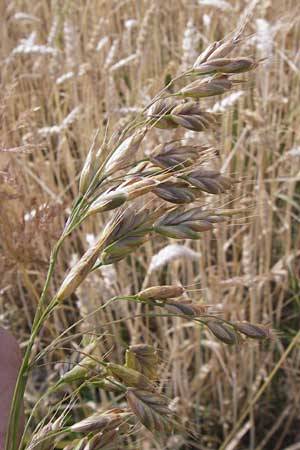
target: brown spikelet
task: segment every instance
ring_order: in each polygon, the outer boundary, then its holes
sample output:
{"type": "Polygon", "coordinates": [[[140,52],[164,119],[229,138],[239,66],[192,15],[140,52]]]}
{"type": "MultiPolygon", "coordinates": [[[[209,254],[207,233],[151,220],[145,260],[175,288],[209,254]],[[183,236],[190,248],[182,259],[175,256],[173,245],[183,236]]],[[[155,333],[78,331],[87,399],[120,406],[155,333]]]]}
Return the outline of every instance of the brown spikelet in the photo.
{"type": "Polygon", "coordinates": [[[167,399],[161,395],[143,390],[133,389],[128,389],[126,393],[126,397],[129,407],[142,424],[152,432],[165,433],[170,432],[172,425],[170,418],[172,412],[167,405],[167,399]]]}

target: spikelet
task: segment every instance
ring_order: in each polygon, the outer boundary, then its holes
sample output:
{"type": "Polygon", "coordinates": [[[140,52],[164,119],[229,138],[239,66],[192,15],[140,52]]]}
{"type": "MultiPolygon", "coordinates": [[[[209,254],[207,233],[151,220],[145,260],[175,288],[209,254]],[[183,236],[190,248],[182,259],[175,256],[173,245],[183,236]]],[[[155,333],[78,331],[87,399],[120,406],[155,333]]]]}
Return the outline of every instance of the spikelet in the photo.
{"type": "Polygon", "coordinates": [[[82,360],[71,369],[62,375],[59,380],[58,384],[59,386],[63,384],[75,382],[84,380],[89,374],[92,370],[96,368],[97,364],[97,361],[89,355],[95,350],[97,343],[98,342],[94,341],[85,348],[83,353],[86,355],[82,360]]]}
{"type": "Polygon", "coordinates": [[[149,110],[147,115],[151,124],[155,127],[163,129],[168,129],[177,128],[178,126],[169,116],[171,112],[178,104],[176,100],[168,98],[169,99],[165,99],[159,100],[152,105],[149,110]]]}
{"type": "Polygon", "coordinates": [[[153,227],[156,232],[163,235],[177,239],[199,239],[199,233],[212,229],[215,223],[223,222],[226,218],[215,215],[211,212],[206,212],[201,207],[196,207],[186,211],[181,207],[180,207],[166,213],[155,223],[153,227]]]}
{"type": "Polygon", "coordinates": [[[59,302],[70,296],[83,281],[86,277],[96,262],[100,252],[104,248],[106,240],[106,236],[101,235],[96,241],[94,245],[88,249],[85,253],[77,263],[70,271],[63,282],[63,283],[59,289],[56,297],[59,302]]]}
{"type": "Polygon", "coordinates": [[[252,70],[257,67],[258,63],[251,58],[241,57],[239,58],[221,58],[211,59],[197,66],[194,66],[193,73],[198,75],[202,75],[222,73],[239,73],[246,72],[252,70]]]}
{"type": "Polygon", "coordinates": [[[206,325],[213,334],[220,340],[225,343],[230,345],[238,343],[237,342],[237,334],[230,328],[224,324],[219,321],[215,321],[211,320],[211,321],[206,322],[206,325]]]}
{"type": "Polygon", "coordinates": [[[94,137],[92,144],[89,150],[84,164],[81,173],[79,184],[79,192],[83,195],[86,191],[91,181],[93,175],[96,171],[99,166],[99,161],[97,161],[97,154],[96,141],[98,134],[98,130],[94,137]]]}
{"type": "Polygon", "coordinates": [[[167,400],[164,396],[151,392],[132,388],[127,390],[126,397],[129,407],[142,424],[151,431],[161,433],[166,432],[170,432],[172,428],[171,418],[172,412],[167,405],[167,400]]]}
{"type": "Polygon", "coordinates": [[[268,333],[267,332],[263,327],[249,323],[249,322],[244,321],[242,322],[234,323],[233,325],[236,330],[241,333],[250,338],[262,340],[267,338],[268,337],[268,333]]]}
{"type": "Polygon", "coordinates": [[[206,170],[202,169],[198,169],[191,172],[184,176],[184,179],[197,188],[205,192],[212,194],[220,194],[225,192],[230,189],[233,185],[234,181],[231,179],[222,175],[218,171],[206,170]]]}
{"type": "Polygon", "coordinates": [[[173,109],[169,115],[169,118],[179,126],[186,128],[193,131],[201,132],[213,127],[217,124],[217,117],[215,114],[207,112],[201,110],[198,104],[194,102],[188,102],[186,103],[180,104],[173,109]]]}
{"type": "Polygon", "coordinates": [[[114,429],[103,432],[98,433],[92,437],[84,447],[83,450],[99,450],[108,448],[112,450],[114,448],[110,445],[116,446],[114,445],[118,445],[118,439],[120,435],[119,427],[114,429]]]}
{"type": "Polygon", "coordinates": [[[216,75],[216,76],[202,80],[197,80],[189,84],[176,93],[175,95],[186,98],[187,97],[199,98],[212,96],[221,95],[225,93],[230,90],[237,81],[230,80],[227,75],[216,75]]]}
{"type": "Polygon", "coordinates": [[[153,193],[154,193],[159,197],[168,202],[177,204],[192,203],[196,198],[196,194],[191,186],[187,182],[183,181],[177,181],[173,182],[169,181],[162,183],[158,186],[153,189],[153,193]]]}
{"type": "Polygon", "coordinates": [[[70,431],[75,432],[88,433],[97,431],[97,432],[105,430],[110,430],[114,428],[121,424],[125,418],[127,418],[130,414],[119,409],[115,409],[101,414],[95,414],[88,417],[74,424],[70,427],[70,431]]]}
{"type": "Polygon", "coordinates": [[[157,352],[154,347],[146,344],[131,345],[126,351],[126,366],[137,371],[141,373],[151,380],[157,379],[158,363],[158,357],[157,352]]]}
{"type": "Polygon", "coordinates": [[[162,301],[164,301],[171,298],[175,298],[181,296],[184,292],[184,288],[181,286],[166,285],[164,286],[156,286],[150,287],[139,292],[137,295],[140,300],[146,302],[152,302],[157,300],[162,301]]]}
{"type": "Polygon", "coordinates": [[[108,371],[119,381],[123,383],[129,387],[136,387],[142,389],[154,390],[152,384],[148,378],[144,375],[138,371],[128,367],[113,363],[108,363],[107,366],[108,371]]]}
{"type": "Polygon", "coordinates": [[[176,171],[191,166],[198,158],[201,154],[207,151],[207,147],[194,145],[183,145],[177,142],[170,142],[168,143],[160,144],[156,147],[154,149],[149,156],[150,161],[154,164],[164,169],[170,169],[176,171]]]}
{"type": "Polygon", "coordinates": [[[104,167],[106,175],[114,173],[119,170],[127,166],[131,165],[138,149],[148,129],[143,129],[130,136],[123,141],[115,150],[109,158],[104,167]]]}
{"type": "Polygon", "coordinates": [[[35,434],[33,436],[29,444],[26,448],[28,450],[48,450],[54,448],[55,444],[59,439],[56,432],[60,430],[63,421],[63,417],[59,417],[55,422],[52,422],[46,425],[42,428],[35,434]]]}

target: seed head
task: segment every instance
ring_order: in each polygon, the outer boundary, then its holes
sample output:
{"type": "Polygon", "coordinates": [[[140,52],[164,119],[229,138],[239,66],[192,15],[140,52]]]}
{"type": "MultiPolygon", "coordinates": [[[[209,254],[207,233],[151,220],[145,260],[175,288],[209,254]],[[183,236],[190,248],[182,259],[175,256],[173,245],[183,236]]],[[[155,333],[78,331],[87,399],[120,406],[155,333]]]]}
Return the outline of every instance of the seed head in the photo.
{"type": "Polygon", "coordinates": [[[197,80],[191,83],[180,90],[176,95],[183,97],[190,97],[197,98],[208,97],[217,95],[221,95],[230,90],[233,85],[233,81],[229,80],[228,76],[222,75],[223,76],[218,76],[210,78],[203,80],[197,80]]]}
{"type": "Polygon", "coordinates": [[[57,440],[57,435],[56,431],[60,430],[62,423],[62,417],[59,417],[55,422],[49,423],[46,425],[35,434],[34,434],[32,439],[30,443],[27,447],[28,450],[51,450],[54,446],[54,445],[57,440]]]}
{"type": "Polygon", "coordinates": [[[88,210],[87,215],[88,216],[92,215],[96,213],[112,210],[120,206],[125,203],[128,199],[128,197],[125,192],[112,192],[107,194],[102,195],[99,197],[93,202],[91,204],[88,210]]]}
{"type": "Polygon", "coordinates": [[[154,347],[145,344],[131,345],[126,351],[126,366],[139,372],[146,376],[148,379],[153,380],[157,379],[158,361],[158,357],[157,352],[154,347]]]}
{"type": "MultiPolygon", "coordinates": [[[[84,380],[89,374],[92,370],[96,368],[98,362],[93,358],[91,356],[87,355],[77,364],[70,370],[61,376],[59,380],[59,385],[84,380]]],[[[97,343],[92,343],[89,347],[84,353],[91,353],[94,349],[97,343]]]]}
{"type": "Polygon", "coordinates": [[[92,177],[96,170],[96,155],[97,151],[95,145],[93,145],[90,149],[88,153],[84,164],[81,173],[79,184],[79,192],[83,195],[86,191],[91,181],[92,177]]]}
{"type": "Polygon", "coordinates": [[[121,184],[119,188],[117,189],[123,190],[125,191],[128,198],[128,200],[132,200],[145,194],[152,191],[153,189],[158,183],[156,179],[150,178],[135,177],[132,179],[128,180],[121,184]]]}
{"type": "Polygon", "coordinates": [[[105,247],[101,255],[101,260],[103,264],[112,264],[126,257],[140,246],[147,241],[149,232],[152,230],[153,219],[149,211],[145,209],[137,212],[132,208],[127,208],[126,210],[115,216],[105,228],[103,233],[105,236],[105,247]]]}
{"type": "Polygon", "coordinates": [[[192,165],[198,158],[200,153],[207,151],[207,147],[202,147],[194,145],[179,145],[173,142],[163,144],[159,144],[153,151],[150,155],[149,158],[152,163],[153,164],[164,169],[171,169],[175,171],[180,170],[187,167],[192,165]]]}
{"type": "Polygon", "coordinates": [[[148,129],[143,129],[130,136],[127,138],[116,148],[112,154],[108,159],[104,167],[104,171],[107,175],[112,174],[119,170],[131,165],[135,157],[139,147],[148,129]]]}
{"type": "Polygon", "coordinates": [[[241,57],[239,58],[220,58],[212,59],[194,67],[194,73],[201,75],[207,74],[222,73],[240,73],[249,71],[255,68],[259,64],[251,58],[241,57]]]}
{"type": "Polygon", "coordinates": [[[168,407],[166,398],[156,393],[132,388],[127,390],[126,397],[128,404],[134,414],[146,428],[153,432],[170,432],[172,428],[171,418],[172,412],[168,407]]]}
{"type": "Polygon", "coordinates": [[[202,111],[197,103],[193,102],[186,102],[188,103],[181,104],[177,106],[172,110],[170,114],[170,118],[178,125],[193,131],[197,131],[199,132],[207,130],[207,129],[215,126],[217,122],[217,118],[216,114],[211,113],[202,111]]]}
{"type": "Polygon", "coordinates": [[[158,101],[150,108],[148,112],[148,116],[150,119],[152,125],[158,128],[166,129],[173,128],[177,128],[178,126],[169,116],[172,109],[179,103],[172,99],[164,99],[158,101]]]}
{"type": "Polygon", "coordinates": [[[195,62],[194,67],[196,67],[203,63],[212,59],[225,58],[237,45],[241,41],[240,36],[240,31],[231,38],[226,40],[222,40],[214,42],[206,49],[200,54],[195,62]]]}
{"type": "Polygon", "coordinates": [[[213,334],[220,340],[225,343],[230,345],[238,343],[237,342],[237,336],[235,332],[230,328],[222,323],[218,321],[209,321],[205,323],[207,324],[206,325],[213,334]]]}
{"type": "Polygon", "coordinates": [[[186,211],[180,207],[166,213],[158,220],[154,223],[154,231],[160,234],[177,239],[197,239],[200,237],[199,233],[205,231],[212,229],[214,223],[220,222],[225,220],[225,218],[213,215],[212,212],[205,212],[201,207],[196,207],[186,211]]]}
{"type": "Polygon", "coordinates": [[[256,339],[260,339],[262,340],[267,338],[268,334],[265,329],[264,329],[260,326],[255,325],[248,322],[239,322],[233,324],[235,329],[239,332],[245,335],[250,338],[256,339]]]}
{"type": "Polygon", "coordinates": [[[72,268],[59,289],[57,296],[57,300],[61,301],[70,296],[83,281],[86,277],[96,262],[100,252],[104,248],[105,242],[103,235],[101,235],[96,241],[94,245],[88,249],[78,262],[72,268]]]}
{"type": "Polygon", "coordinates": [[[185,302],[173,301],[168,300],[164,305],[164,309],[165,308],[169,311],[175,314],[178,314],[192,318],[196,316],[196,312],[194,308],[192,306],[190,300],[189,302],[185,302]]]}
{"type": "Polygon", "coordinates": [[[184,176],[184,179],[197,188],[205,192],[212,194],[220,194],[225,192],[232,187],[234,181],[231,179],[222,175],[217,171],[198,169],[191,172],[184,176]]]}
{"type": "Polygon", "coordinates": [[[86,418],[79,422],[71,426],[70,429],[73,432],[79,432],[88,433],[97,431],[97,432],[105,430],[110,430],[116,427],[121,424],[126,417],[128,417],[128,413],[121,410],[111,410],[111,412],[106,412],[102,414],[95,414],[86,418]]]}
{"type": "Polygon", "coordinates": [[[109,444],[109,448],[112,448],[110,444],[115,444],[116,446],[116,440],[118,439],[119,435],[119,430],[116,428],[111,430],[103,432],[98,433],[91,438],[88,442],[83,449],[84,450],[99,450],[107,448],[106,446],[109,444]]]}
{"type": "Polygon", "coordinates": [[[137,370],[117,364],[112,363],[108,363],[107,367],[109,371],[115,378],[129,387],[136,387],[141,389],[145,389],[152,390],[153,388],[152,384],[148,378],[137,370]]]}
{"type": "Polygon", "coordinates": [[[157,196],[168,202],[179,204],[190,203],[194,201],[196,197],[192,189],[189,184],[183,181],[179,181],[171,182],[173,181],[169,181],[158,184],[160,185],[156,187],[152,190],[157,196]]]}
{"type": "Polygon", "coordinates": [[[172,298],[180,297],[184,292],[184,288],[181,286],[166,285],[164,286],[156,286],[147,288],[143,290],[138,293],[138,296],[140,300],[145,302],[162,301],[172,298]]]}

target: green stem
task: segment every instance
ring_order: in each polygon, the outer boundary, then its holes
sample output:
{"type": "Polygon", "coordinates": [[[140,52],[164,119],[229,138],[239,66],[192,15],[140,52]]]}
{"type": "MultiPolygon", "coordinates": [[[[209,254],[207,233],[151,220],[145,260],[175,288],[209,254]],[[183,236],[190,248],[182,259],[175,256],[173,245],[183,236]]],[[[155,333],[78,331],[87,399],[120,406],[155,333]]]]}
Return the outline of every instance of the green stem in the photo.
{"type": "Polygon", "coordinates": [[[57,243],[52,253],[46,280],[40,299],[33,323],[29,342],[27,346],[23,360],[18,374],[11,406],[6,437],[6,443],[5,450],[15,450],[17,442],[18,430],[21,408],[24,395],[30,370],[29,369],[29,364],[31,352],[36,337],[45,319],[52,310],[54,305],[53,303],[49,304],[46,310],[44,312],[44,307],[48,290],[57,259],[58,252],[66,236],[63,235],[57,243]]]}

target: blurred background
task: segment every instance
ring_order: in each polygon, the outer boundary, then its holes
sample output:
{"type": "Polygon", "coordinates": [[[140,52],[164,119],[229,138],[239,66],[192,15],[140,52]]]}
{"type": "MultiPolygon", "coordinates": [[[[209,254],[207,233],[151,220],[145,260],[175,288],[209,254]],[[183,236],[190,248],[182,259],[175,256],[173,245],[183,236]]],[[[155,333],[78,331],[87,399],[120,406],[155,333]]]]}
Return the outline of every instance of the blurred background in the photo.
{"type": "MultiPolygon", "coordinates": [[[[164,447],[144,430],[135,449],[217,449],[227,440],[226,449],[300,450],[299,394],[300,390],[300,360],[299,341],[294,338],[299,329],[299,282],[300,158],[299,101],[300,97],[299,4],[297,0],[95,0],[81,1],[11,0],[1,2],[0,53],[1,57],[0,122],[0,325],[12,329],[22,346],[26,345],[38,299],[44,283],[51,248],[58,238],[78,189],[78,179],[83,162],[97,128],[117,131],[178,73],[193,64],[200,52],[212,42],[228,36],[248,17],[241,45],[233,56],[252,56],[266,60],[229,94],[209,102],[209,108],[222,114],[220,128],[204,139],[218,150],[217,166],[221,170],[239,179],[234,192],[218,199],[218,205],[236,207],[252,205],[248,215],[204,234],[199,243],[155,239],[133,256],[117,264],[94,272],[43,328],[36,350],[50,343],[58,334],[114,295],[134,293],[146,286],[183,283],[191,297],[229,320],[245,320],[264,324],[271,329],[271,340],[261,343],[252,340],[229,348],[192,323],[170,318],[133,319],[142,307],[123,302],[117,303],[86,319],[74,329],[74,341],[47,354],[33,372],[26,396],[26,410],[30,410],[41,394],[78,356],[76,352],[82,335],[90,333],[103,334],[98,351],[117,362],[123,362],[125,345],[143,342],[154,343],[162,359],[161,386],[173,400],[171,406],[183,423],[185,431],[170,438],[164,447]]],[[[51,290],[55,291],[66,273],[94,240],[104,224],[100,215],[95,217],[68,239],[62,250],[51,290]]],[[[82,392],[71,410],[75,417],[112,404],[112,395],[94,388],[82,392]]],[[[154,132],[145,145],[146,152],[172,135],[163,130],[154,132]]],[[[42,402],[36,413],[36,424],[49,412],[49,402],[42,402]]],[[[188,132],[197,141],[199,134],[188,132]]]]}

